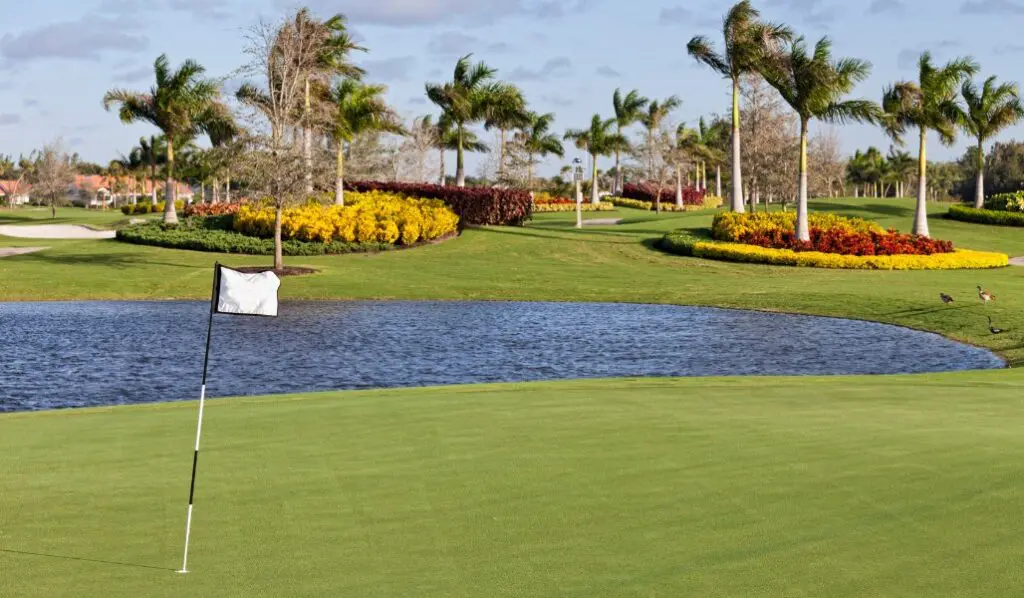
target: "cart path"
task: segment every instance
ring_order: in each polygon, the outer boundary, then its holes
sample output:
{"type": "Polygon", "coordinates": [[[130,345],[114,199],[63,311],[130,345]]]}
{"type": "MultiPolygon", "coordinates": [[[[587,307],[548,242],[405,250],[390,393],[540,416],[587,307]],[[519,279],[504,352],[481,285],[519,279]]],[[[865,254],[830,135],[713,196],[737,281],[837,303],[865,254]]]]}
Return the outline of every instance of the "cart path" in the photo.
{"type": "Polygon", "coordinates": [[[9,237],[41,239],[113,239],[116,235],[116,231],[107,231],[95,230],[79,225],[58,225],[49,224],[45,225],[0,225],[0,235],[9,237]]]}

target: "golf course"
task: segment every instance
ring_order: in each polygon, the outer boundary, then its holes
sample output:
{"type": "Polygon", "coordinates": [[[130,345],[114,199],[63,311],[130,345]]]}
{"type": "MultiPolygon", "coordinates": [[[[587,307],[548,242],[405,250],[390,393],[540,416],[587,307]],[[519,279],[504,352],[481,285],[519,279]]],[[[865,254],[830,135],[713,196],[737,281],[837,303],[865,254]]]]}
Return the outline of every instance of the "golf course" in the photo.
{"type": "MultiPolygon", "coordinates": [[[[670,230],[709,228],[714,212],[657,213],[619,208],[620,224],[574,228],[575,213],[539,214],[524,227],[477,227],[437,244],[371,254],[285,258],[286,265],[312,267],[316,274],[283,279],[283,300],[486,300],[647,303],[722,307],[870,320],[927,331],[997,352],[1009,369],[907,376],[765,377],[611,379],[318,393],[219,399],[207,403],[188,576],[178,575],[196,408],[195,402],[0,414],[0,587],[10,596],[786,596],[1019,595],[1019,561],[1024,411],[1024,268],[935,271],[830,270],[729,263],[663,254],[656,244],[670,230]],[[990,305],[978,300],[978,285],[997,295],[990,305]],[[987,317],[1007,332],[992,335],[987,317]]],[[[224,255],[79,239],[45,241],[46,250],[0,259],[0,302],[120,300],[209,299],[212,265],[268,265],[268,257],[224,255]]],[[[1017,229],[946,221],[944,204],[930,204],[932,235],[961,247],[1024,256],[1024,238],[1017,229]]],[[[813,200],[811,210],[874,220],[887,228],[910,229],[912,200],[874,199],[813,200]]],[[[65,208],[57,212],[62,223],[117,227],[121,215],[65,208]]],[[[0,224],[32,225],[35,211],[0,211],[0,224]]],[[[39,245],[39,240],[0,237],[0,248],[39,245]]]]}

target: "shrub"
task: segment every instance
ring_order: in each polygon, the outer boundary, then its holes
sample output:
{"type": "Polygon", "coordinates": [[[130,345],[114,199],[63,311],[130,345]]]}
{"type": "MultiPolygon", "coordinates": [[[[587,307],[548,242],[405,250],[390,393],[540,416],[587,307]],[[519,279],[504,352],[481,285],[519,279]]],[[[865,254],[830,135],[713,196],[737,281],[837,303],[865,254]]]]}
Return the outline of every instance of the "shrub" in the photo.
{"type": "MultiPolygon", "coordinates": [[[[653,203],[658,193],[658,186],[649,183],[635,184],[630,183],[623,186],[621,198],[630,199],[653,203]]],[[[703,206],[703,199],[707,192],[691,187],[683,188],[683,205],[703,206]]],[[[676,192],[674,185],[661,188],[660,194],[662,204],[667,202],[675,204],[676,192]]]]}
{"type": "MultiPolygon", "coordinates": [[[[549,202],[537,204],[533,210],[537,213],[566,212],[576,212],[576,201],[568,201],[549,202]]],[[[602,202],[596,205],[589,202],[583,202],[580,209],[584,212],[591,212],[614,211],[615,207],[611,202],[602,202]]]]}
{"type": "MultiPolygon", "coordinates": [[[[303,206],[284,209],[282,215],[282,238],[308,242],[381,243],[410,245],[422,240],[431,240],[456,233],[458,228],[458,217],[440,200],[411,199],[389,192],[350,193],[345,206],[327,205],[311,202],[303,206]]],[[[242,205],[234,219],[234,229],[238,232],[259,238],[272,238],[276,211],[270,207],[242,205]]]]}
{"type": "Polygon", "coordinates": [[[946,215],[947,218],[960,221],[991,225],[1010,226],[1015,226],[1019,227],[1024,226],[1024,213],[1009,211],[1002,211],[990,209],[977,209],[972,207],[957,205],[953,205],[949,209],[946,215]]]}
{"type": "MultiPolygon", "coordinates": [[[[138,215],[150,213],[162,213],[166,207],[165,202],[161,201],[155,204],[148,202],[139,202],[133,205],[125,205],[120,208],[123,214],[128,215],[138,215]]],[[[175,207],[178,212],[182,211],[185,206],[184,202],[179,200],[175,202],[175,207]]]]}
{"type": "Polygon", "coordinates": [[[346,190],[358,192],[388,192],[408,197],[441,200],[458,216],[460,226],[475,225],[510,225],[519,226],[529,219],[532,212],[532,208],[529,193],[521,189],[475,188],[464,188],[423,184],[372,182],[346,182],[346,190]]]}
{"type": "MultiPolygon", "coordinates": [[[[256,255],[274,255],[274,240],[253,237],[229,230],[221,230],[196,221],[212,220],[208,218],[190,218],[177,225],[165,225],[161,223],[148,223],[118,230],[116,239],[123,242],[177,249],[256,255]]],[[[283,254],[289,256],[309,256],[381,251],[390,249],[394,246],[386,243],[347,243],[335,241],[328,243],[310,243],[298,241],[284,241],[282,245],[283,254]]]]}
{"type": "MultiPolygon", "coordinates": [[[[608,197],[608,201],[617,207],[624,207],[652,211],[656,209],[655,203],[650,202],[618,197],[608,197]]],[[[703,205],[685,205],[681,208],[675,205],[673,198],[672,203],[662,202],[660,207],[661,211],[672,212],[693,211],[705,209],[703,205]]]]}
{"type": "Polygon", "coordinates": [[[814,251],[826,253],[863,256],[880,255],[926,255],[952,252],[953,248],[950,242],[886,231],[876,223],[861,219],[844,217],[832,214],[813,214],[809,215],[810,242],[803,242],[796,239],[795,232],[796,214],[781,212],[740,214],[729,212],[716,215],[712,227],[713,236],[715,240],[779,249],[787,249],[799,252],[814,251]]]}
{"type": "Polygon", "coordinates": [[[996,194],[987,199],[984,204],[985,209],[997,211],[1002,211],[1020,213],[1024,213],[1024,191],[1019,191],[1012,193],[996,194]]]}
{"type": "Polygon", "coordinates": [[[201,203],[194,203],[185,207],[183,214],[186,217],[201,216],[210,216],[232,214],[236,214],[241,204],[237,203],[217,203],[213,204],[201,203]]]}
{"type": "Polygon", "coordinates": [[[666,235],[659,244],[663,250],[680,255],[727,261],[779,265],[839,269],[912,270],[980,269],[1004,267],[1008,265],[1008,256],[1004,254],[967,250],[956,250],[952,252],[927,255],[880,255],[860,256],[810,251],[798,252],[788,249],[775,249],[737,243],[716,241],[688,231],[678,231],[666,235]]]}

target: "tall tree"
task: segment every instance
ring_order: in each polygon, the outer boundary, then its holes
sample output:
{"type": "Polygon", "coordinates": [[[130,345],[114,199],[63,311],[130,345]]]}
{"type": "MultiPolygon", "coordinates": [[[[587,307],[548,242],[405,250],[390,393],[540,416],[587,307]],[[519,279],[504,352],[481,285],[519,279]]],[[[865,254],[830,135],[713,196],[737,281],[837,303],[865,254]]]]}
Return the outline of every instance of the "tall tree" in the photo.
{"type": "Polygon", "coordinates": [[[785,26],[761,21],[759,12],[751,5],[750,0],[743,0],[731,8],[723,20],[723,51],[720,55],[709,40],[701,35],[692,38],[687,47],[689,54],[699,62],[707,65],[730,80],[732,84],[732,191],[731,210],[738,212],[744,212],[742,181],[740,133],[740,79],[745,75],[759,72],[767,61],[774,59],[781,43],[790,39],[793,33],[785,26]]]}
{"type": "Polygon", "coordinates": [[[527,155],[527,188],[532,190],[533,180],[533,168],[535,164],[535,156],[545,157],[549,155],[555,155],[559,157],[564,157],[564,147],[558,136],[550,132],[550,128],[554,120],[554,113],[541,114],[529,113],[529,124],[519,133],[520,141],[527,155]]]}
{"type": "Polygon", "coordinates": [[[485,111],[484,126],[485,130],[498,129],[500,138],[499,145],[497,173],[499,180],[503,178],[505,170],[507,133],[511,130],[525,128],[530,124],[530,113],[526,106],[526,102],[520,89],[512,85],[506,85],[500,87],[485,111]]]}
{"type": "MultiPolygon", "coordinates": [[[[648,152],[647,176],[649,180],[654,179],[655,145],[656,147],[655,137],[668,116],[681,105],[681,101],[678,97],[673,95],[660,102],[656,100],[650,101],[645,112],[640,115],[639,120],[646,131],[646,143],[648,152]]],[[[629,149],[627,145],[623,150],[629,149]]]]}
{"type": "Polygon", "coordinates": [[[452,124],[456,137],[457,164],[456,169],[456,186],[465,187],[465,172],[464,153],[467,149],[467,127],[486,119],[491,109],[514,93],[513,86],[495,80],[496,70],[481,62],[471,64],[471,54],[461,57],[455,67],[452,80],[443,84],[427,83],[425,87],[427,97],[443,111],[444,115],[452,124]]]}
{"type": "Polygon", "coordinates": [[[46,201],[51,209],[51,218],[56,218],[56,207],[65,201],[70,187],[75,179],[77,164],[77,154],[70,154],[65,150],[62,142],[58,140],[45,145],[40,151],[34,153],[30,180],[33,186],[33,194],[46,201]]]}
{"type": "Polygon", "coordinates": [[[978,71],[979,65],[971,58],[957,58],[940,67],[934,66],[930,52],[924,52],[918,62],[918,82],[902,81],[887,88],[883,96],[883,108],[886,114],[885,123],[887,133],[900,145],[908,127],[919,128],[918,187],[918,198],[913,227],[913,234],[928,237],[929,233],[927,214],[927,154],[926,150],[927,132],[932,129],[937,132],[942,143],[950,146],[955,140],[957,127],[963,120],[963,110],[958,102],[958,91],[962,83],[978,71]]]}
{"type": "Polygon", "coordinates": [[[157,205],[157,167],[165,165],[167,152],[165,137],[153,135],[147,138],[145,137],[140,138],[138,149],[140,153],[140,158],[148,165],[150,170],[151,196],[151,202],[153,206],[157,205]]]}
{"type": "Polygon", "coordinates": [[[577,148],[588,152],[592,159],[592,169],[591,202],[596,205],[600,203],[598,175],[598,157],[611,155],[618,151],[627,151],[630,145],[624,135],[613,131],[617,119],[603,120],[599,114],[594,114],[588,129],[572,129],[565,132],[564,139],[574,141],[577,148]]]}
{"type": "Polygon", "coordinates": [[[123,123],[148,122],[163,131],[167,143],[166,150],[167,167],[165,208],[163,220],[165,224],[176,224],[178,220],[175,208],[174,153],[175,144],[185,144],[199,133],[204,122],[221,106],[219,86],[215,81],[203,77],[206,69],[194,61],[188,59],[173,71],[166,55],[161,55],[155,60],[154,69],[156,82],[149,92],[138,92],[120,89],[114,89],[107,92],[102,100],[105,110],[117,105],[120,119],[123,123]]]}
{"type": "MultiPolygon", "coordinates": [[[[641,96],[636,88],[624,96],[617,87],[613,95],[613,104],[618,135],[623,135],[626,128],[640,121],[644,110],[649,102],[647,98],[641,96]]],[[[621,151],[616,150],[615,155],[615,181],[613,193],[617,195],[621,193],[624,182],[621,169],[621,151]]]]}
{"type": "Polygon", "coordinates": [[[398,115],[387,103],[384,97],[387,88],[383,85],[366,84],[355,79],[347,78],[338,83],[330,92],[330,102],[334,106],[333,117],[329,130],[335,146],[337,171],[336,170],[335,201],[336,205],[344,205],[344,161],[346,145],[352,143],[355,138],[366,133],[385,133],[404,134],[405,130],[398,115]]]}
{"type": "Polygon", "coordinates": [[[1012,83],[997,84],[996,76],[987,79],[979,90],[971,80],[964,81],[961,92],[966,105],[966,112],[963,119],[963,129],[977,140],[977,163],[975,207],[981,209],[984,205],[984,179],[985,161],[984,144],[1004,129],[1017,123],[1024,119],[1024,107],[1021,102],[1017,85],[1012,83]]]}
{"type": "Polygon", "coordinates": [[[849,58],[834,60],[831,51],[832,44],[826,37],[819,40],[811,54],[803,38],[797,38],[790,45],[783,61],[764,69],[765,80],[773,87],[798,115],[800,124],[799,187],[797,202],[796,236],[799,241],[810,241],[808,217],[808,156],[809,124],[812,118],[834,123],[857,122],[875,122],[879,120],[881,111],[877,105],[867,100],[848,100],[843,98],[870,74],[870,63],[861,60],[849,58]]]}

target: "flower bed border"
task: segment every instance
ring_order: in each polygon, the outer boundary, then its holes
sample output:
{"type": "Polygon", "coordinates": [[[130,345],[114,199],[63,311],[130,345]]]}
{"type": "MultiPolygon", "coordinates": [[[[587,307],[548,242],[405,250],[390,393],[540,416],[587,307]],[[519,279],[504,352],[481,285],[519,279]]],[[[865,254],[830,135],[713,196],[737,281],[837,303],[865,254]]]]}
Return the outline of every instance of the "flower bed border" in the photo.
{"type": "Polygon", "coordinates": [[[786,249],[771,249],[758,246],[716,241],[706,232],[690,231],[675,231],[665,235],[658,245],[660,249],[673,254],[723,261],[788,266],[833,269],[888,270],[926,270],[989,269],[1009,266],[1009,258],[1006,254],[969,250],[956,250],[952,253],[925,255],[859,256],[821,253],[817,252],[796,252],[786,249]]]}

